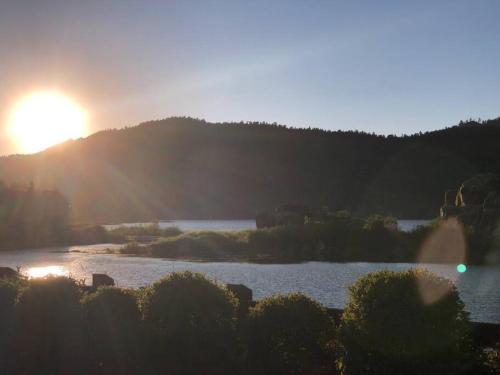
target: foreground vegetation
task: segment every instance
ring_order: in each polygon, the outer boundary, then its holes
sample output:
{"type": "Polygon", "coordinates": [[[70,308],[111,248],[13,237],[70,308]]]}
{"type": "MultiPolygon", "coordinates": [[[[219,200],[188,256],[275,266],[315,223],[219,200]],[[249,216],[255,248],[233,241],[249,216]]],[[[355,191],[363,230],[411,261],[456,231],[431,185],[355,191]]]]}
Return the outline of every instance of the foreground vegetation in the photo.
{"type": "Polygon", "coordinates": [[[403,374],[493,374],[499,370],[498,349],[474,347],[470,334],[470,323],[456,289],[450,282],[423,271],[411,270],[399,273],[384,271],[363,276],[350,289],[350,299],[339,323],[335,324],[323,306],[300,294],[278,295],[261,300],[248,310],[238,308],[239,300],[224,286],[215,283],[198,274],[188,272],[174,273],[142,290],[129,290],[103,286],[96,291],[89,291],[73,280],[62,277],[29,280],[19,279],[0,279],[0,371],[6,374],[236,374],[403,374]],[[437,299],[428,300],[425,293],[434,290],[444,291],[437,299]]]}
{"type": "Polygon", "coordinates": [[[235,232],[193,231],[181,232],[174,228],[160,229],[156,226],[136,227],[120,227],[109,232],[109,237],[121,242],[130,241],[119,253],[178,259],[213,261],[287,262],[315,261],[356,262],[404,262],[453,263],[486,264],[498,262],[500,245],[499,238],[478,231],[471,227],[451,226],[444,221],[437,221],[409,232],[399,231],[394,219],[376,215],[363,219],[354,217],[344,211],[332,215],[326,222],[310,222],[303,225],[292,225],[235,232]],[[467,250],[465,258],[458,256],[451,247],[463,238],[467,250]],[[440,251],[428,251],[422,257],[422,250],[427,244],[430,237],[435,239],[432,246],[439,247],[440,251]],[[155,232],[152,243],[141,244],[133,241],[138,237],[150,235],[155,232]]]}

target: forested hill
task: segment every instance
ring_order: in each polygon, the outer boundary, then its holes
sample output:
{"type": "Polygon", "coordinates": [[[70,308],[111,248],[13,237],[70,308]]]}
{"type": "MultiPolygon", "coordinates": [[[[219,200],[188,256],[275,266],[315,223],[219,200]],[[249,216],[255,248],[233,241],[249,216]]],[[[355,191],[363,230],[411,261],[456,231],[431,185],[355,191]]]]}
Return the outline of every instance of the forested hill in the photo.
{"type": "Polygon", "coordinates": [[[76,220],[106,221],[131,221],[158,218],[252,218],[257,211],[289,203],[302,203],[313,207],[328,206],[332,209],[346,209],[360,213],[387,213],[402,218],[428,218],[436,216],[445,190],[454,188],[467,178],[482,172],[500,172],[500,119],[478,123],[472,121],[442,130],[402,137],[380,136],[357,132],[326,131],[314,129],[293,129],[282,126],[254,123],[211,123],[189,118],[170,118],[119,130],[102,131],[84,139],[68,142],[35,155],[19,155],[0,158],[0,178],[7,183],[19,182],[31,183],[40,188],[57,188],[68,197],[76,220]]]}

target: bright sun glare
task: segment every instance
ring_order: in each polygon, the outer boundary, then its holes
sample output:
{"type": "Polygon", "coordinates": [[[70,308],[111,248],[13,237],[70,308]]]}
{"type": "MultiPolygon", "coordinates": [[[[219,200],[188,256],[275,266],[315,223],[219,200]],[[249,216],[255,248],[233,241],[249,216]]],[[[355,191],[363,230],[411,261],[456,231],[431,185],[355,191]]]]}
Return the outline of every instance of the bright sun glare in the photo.
{"type": "Polygon", "coordinates": [[[62,267],[53,265],[54,266],[33,267],[29,268],[27,272],[28,277],[33,278],[40,278],[48,276],[65,276],[67,275],[67,271],[62,267]]]}
{"type": "Polygon", "coordinates": [[[87,116],[84,110],[76,103],[69,98],[57,92],[48,91],[34,93],[27,96],[20,100],[13,109],[9,123],[9,133],[18,147],[20,152],[29,153],[34,153],[70,139],[75,139],[84,136],[86,132],[86,126],[87,116]]]}

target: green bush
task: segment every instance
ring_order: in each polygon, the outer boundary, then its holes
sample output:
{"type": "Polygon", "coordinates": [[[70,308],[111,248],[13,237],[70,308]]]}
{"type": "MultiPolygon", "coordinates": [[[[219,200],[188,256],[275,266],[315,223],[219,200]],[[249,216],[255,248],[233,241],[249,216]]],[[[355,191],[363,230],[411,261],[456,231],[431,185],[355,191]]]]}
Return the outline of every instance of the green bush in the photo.
{"type": "Polygon", "coordinates": [[[238,303],[233,294],[216,284],[206,279],[203,275],[189,272],[174,273],[155,283],[144,291],[142,302],[143,315],[145,330],[149,343],[149,349],[150,357],[158,373],[189,374],[233,374],[235,370],[235,361],[237,353],[237,348],[235,334],[235,317],[238,303]]]}
{"type": "Polygon", "coordinates": [[[4,278],[0,278],[0,369],[6,372],[11,371],[13,363],[13,347],[15,314],[15,305],[19,284],[14,280],[4,278]]]}
{"type": "Polygon", "coordinates": [[[21,293],[17,304],[16,359],[19,373],[26,374],[77,374],[83,372],[82,363],[84,356],[82,350],[81,312],[80,305],[81,290],[74,280],[64,277],[48,277],[30,280],[28,285],[21,293]]]}
{"type": "Polygon", "coordinates": [[[164,239],[152,244],[150,247],[152,256],[162,257],[208,259],[215,259],[240,257],[245,254],[242,250],[244,238],[244,232],[225,232],[203,231],[194,231],[184,233],[178,236],[164,239]]]}
{"type": "Polygon", "coordinates": [[[340,328],[340,339],[343,346],[343,351],[339,366],[343,374],[457,374],[466,372],[471,362],[468,314],[464,310],[464,306],[454,285],[449,281],[422,270],[410,270],[403,272],[382,271],[362,276],[349,290],[350,294],[349,301],[344,311],[340,328]]]}
{"type": "Polygon", "coordinates": [[[113,287],[101,287],[94,293],[86,295],[82,300],[86,345],[88,356],[88,372],[94,374],[140,374],[139,368],[142,364],[143,359],[141,351],[142,347],[140,332],[140,314],[134,292],[113,287]]]}
{"type": "Polygon", "coordinates": [[[499,374],[500,372],[500,342],[497,342],[496,346],[487,352],[485,354],[484,362],[484,366],[487,370],[489,375],[490,374],[499,374]]]}
{"type": "Polygon", "coordinates": [[[170,227],[162,228],[157,224],[142,225],[132,226],[128,226],[122,225],[107,231],[108,235],[110,241],[118,243],[125,242],[129,236],[148,236],[169,237],[173,237],[182,234],[182,231],[178,228],[174,226],[170,227]]]}
{"type": "Polygon", "coordinates": [[[260,301],[250,312],[246,326],[247,360],[247,369],[249,374],[310,374],[331,373],[334,366],[334,360],[332,356],[332,341],[334,334],[334,325],[324,308],[316,302],[300,294],[291,294],[284,296],[273,296],[260,301]]]}
{"type": "Polygon", "coordinates": [[[494,347],[480,347],[476,348],[476,358],[474,366],[469,373],[475,375],[496,375],[500,374],[500,342],[498,341],[494,347]]]}
{"type": "Polygon", "coordinates": [[[268,228],[263,228],[248,232],[248,246],[253,257],[270,256],[281,261],[295,261],[315,259],[315,246],[320,238],[314,238],[312,229],[318,224],[307,224],[304,226],[279,226],[268,228]]]}
{"type": "Polygon", "coordinates": [[[107,242],[109,241],[108,234],[104,227],[99,225],[86,224],[72,225],[69,232],[69,239],[68,243],[75,245],[80,245],[95,244],[107,242]]]}

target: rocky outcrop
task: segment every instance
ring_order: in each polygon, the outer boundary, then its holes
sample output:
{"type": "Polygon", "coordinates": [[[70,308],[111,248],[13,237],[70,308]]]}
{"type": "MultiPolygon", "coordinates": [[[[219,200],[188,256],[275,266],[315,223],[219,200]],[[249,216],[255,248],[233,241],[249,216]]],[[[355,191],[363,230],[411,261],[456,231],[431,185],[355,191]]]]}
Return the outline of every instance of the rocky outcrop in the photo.
{"type": "Polygon", "coordinates": [[[252,289],[251,289],[246,286],[242,284],[227,284],[227,289],[233,293],[239,301],[238,310],[239,316],[243,316],[247,314],[249,309],[253,304],[253,293],[252,289]]]}
{"type": "Polygon", "coordinates": [[[491,229],[495,227],[500,219],[500,176],[493,174],[482,174],[466,180],[460,187],[456,193],[455,197],[453,197],[455,191],[451,190],[445,192],[444,205],[441,207],[440,214],[442,218],[457,217],[463,224],[478,227],[482,229],[491,229]]]}
{"type": "Polygon", "coordinates": [[[9,267],[5,267],[1,266],[0,269],[0,278],[15,278],[19,277],[19,273],[13,269],[9,267]]]}
{"type": "Polygon", "coordinates": [[[96,290],[97,289],[102,286],[114,286],[115,284],[114,279],[109,276],[105,274],[99,274],[96,273],[92,274],[92,289],[96,290]]]}

